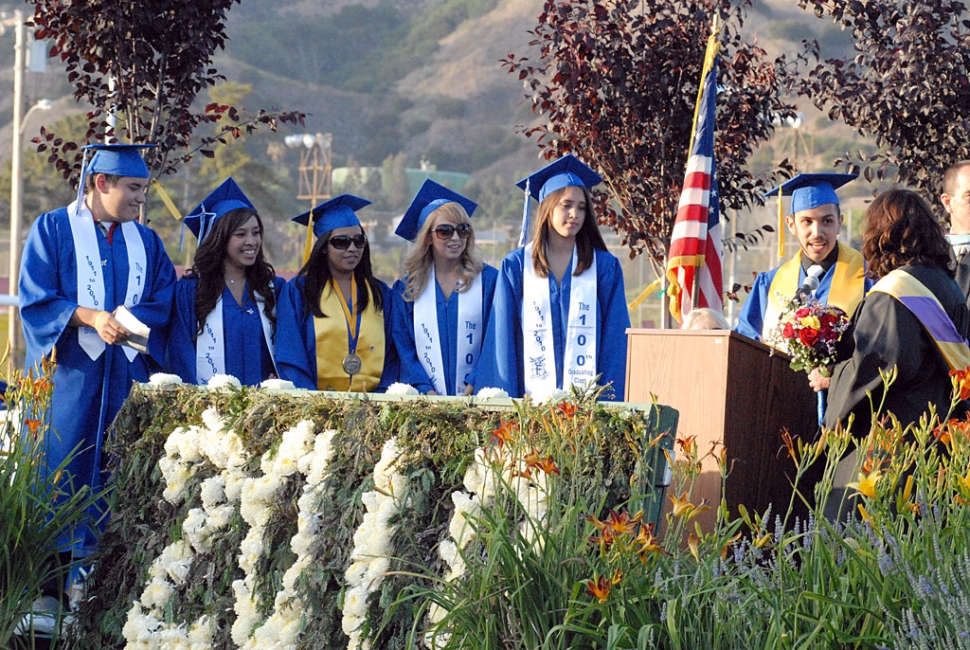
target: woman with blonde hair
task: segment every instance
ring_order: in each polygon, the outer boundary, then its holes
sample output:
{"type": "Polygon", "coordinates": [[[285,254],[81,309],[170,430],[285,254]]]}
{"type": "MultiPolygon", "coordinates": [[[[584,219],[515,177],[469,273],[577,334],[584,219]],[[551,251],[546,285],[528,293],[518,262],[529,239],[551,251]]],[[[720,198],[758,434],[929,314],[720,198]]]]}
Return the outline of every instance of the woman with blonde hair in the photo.
{"type": "Polygon", "coordinates": [[[478,205],[428,178],[419,190],[397,228],[396,234],[416,244],[405,260],[405,277],[395,283],[392,296],[393,337],[401,362],[400,380],[425,394],[468,395],[474,391],[473,375],[480,355],[485,326],[489,315],[498,271],[482,262],[470,218],[478,205]]]}
{"type": "Polygon", "coordinates": [[[630,326],[621,267],[617,258],[608,252],[592,212],[589,189],[601,182],[601,177],[574,156],[566,155],[516,184],[540,202],[534,240],[526,247],[514,250],[502,262],[477,377],[479,386],[504,389],[510,396],[545,395],[574,386],[584,389],[594,383],[605,387],[603,399],[624,399],[627,343],[626,330],[630,326]]]}

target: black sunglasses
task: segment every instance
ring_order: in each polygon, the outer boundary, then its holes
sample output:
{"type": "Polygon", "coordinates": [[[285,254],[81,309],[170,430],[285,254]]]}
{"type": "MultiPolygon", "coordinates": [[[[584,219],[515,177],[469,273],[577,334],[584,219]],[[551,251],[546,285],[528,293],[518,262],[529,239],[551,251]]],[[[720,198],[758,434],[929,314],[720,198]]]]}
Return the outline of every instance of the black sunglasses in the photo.
{"type": "Polygon", "coordinates": [[[336,236],[329,239],[327,243],[337,250],[346,250],[350,247],[351,243],[359,250],[363,249],[367,242],[366,236],[362,234],[353,237],[347,236],[336,236]]]}
{"type": "Polygon", "coordinates": [[[470,224],[463,223],[456,225],[440,225],[433,229],[433,231],[438,238],[442,240],[447,240],[452,238],[455,232],[457,232],[460,239],[464,240],[470,236],[472,228],[470,224]]]}

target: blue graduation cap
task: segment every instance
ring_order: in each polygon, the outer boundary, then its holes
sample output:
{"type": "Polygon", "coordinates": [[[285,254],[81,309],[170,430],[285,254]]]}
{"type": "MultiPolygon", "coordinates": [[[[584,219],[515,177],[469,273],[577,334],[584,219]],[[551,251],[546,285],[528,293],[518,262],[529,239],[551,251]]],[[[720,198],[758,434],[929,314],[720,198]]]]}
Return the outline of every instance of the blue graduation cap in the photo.
{"type": "Polygon", "coordinates": [[[572,186],[578,186],[591,189],[603,181],[602,177],[587,165],[571,154],[567,154],[519,181],[516,185],[530,194],[541,203],[549,194],[556,190],[572,186]]]}
{"type": "Polygon", "coordinates": [[[141,178],[148,178],[150,174],[147,166],[142,156],[142,150],[155,147],[155,144],[99,144],[84,145],[85,159],[89,152],[93,152],[84,170],[87,174],[100,173],[121,176],[141,178]]]}
{"type": "Polygon", "coordinates": [[[433,211],[445,204],[453,202],[459,204],[470,217],[477,208],[477,204],[469,199],[430,179],[426,179],[422,185],[404,214],[396,230],[395,234],[409,241],[413,241],[429,216],[433,211]]]}
{"type": "Polygon", "coordinates": [[[150,178],[150,172],[142,156],[142,149],[155,148],[155,144],[115,144],[95,143],[82,146],[83,155],[82,166],[77,193],[77,198],[74,211],[75,216],[79,213],[85,190],[86,179],[89,174],[105,174],[125,177],[150,178]]]}
{"type": "Polygon", "coordinates": [[[368,200],[349,194],[342,194],[319,205],[306,212],[291,218],[292,221],[302,225],[308,226],[304,258],[304,265],[309,258],[310,251],[312,247],[312,236],[319,237],[326,233],[338,228],[361,225],[356,213],[356,211],[372,203],[368,200]]]}
{"type": "Polygon", "coordinates": [[[198,239],[200,244],[222,216],[235,209],[246,208],[256,211],[256,208],[233,179],[229,176],[184,218],[183,226],[188,228],[198,239]]]}
{"type": "Polygon", "coordinates": [[[778,195],[778,231],[779,235],[778,252],[779,257],[784,257],[784,241],[785,225],[784,220],[783,197],[788,193],[791,197],[790,215],[798,212],[831,203],[839,206],[839,200],[835,190],[850,181],[858,177],[858,174],[832,173],[800,173],[765,193],[766,197],[778,195]]]}
{"type": "Polygon", "coordinates": [[[830,173],[800,173],[767,192],[765,196],[779,195],[779,202],[786,194],[791,196],[790,214],[813,208],[830,203],[839,204],[839,200],[835,190],[858,177],[858,174],[830,173]]]}
{"type": "Polygon", "coordinates": [[[520,247],[525,245],[530,227],[530,196],[536,199],[540,203],[551,193],[562,188],[576,186],[591,189],[603,181],[602,177],[587,165],[571,154],[567,154],[517,182],[516,186],[524,190],[525,196],[522,221],[518,243],[520,247]]]}

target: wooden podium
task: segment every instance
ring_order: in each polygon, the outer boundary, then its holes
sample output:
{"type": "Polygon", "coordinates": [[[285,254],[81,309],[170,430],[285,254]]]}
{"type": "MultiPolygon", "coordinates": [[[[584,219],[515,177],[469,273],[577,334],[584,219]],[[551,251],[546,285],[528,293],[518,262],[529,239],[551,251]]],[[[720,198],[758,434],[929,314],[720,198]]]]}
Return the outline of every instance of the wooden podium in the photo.
{"type": "MultiPolygon", "coordinates": [[[[762,512],[772,503],[772,516],[786,512],[792,494],[791,481],[794,477],[794,465],[783,446],[781,435],[783,430],[807,440],[813,439],[817,428],[817,397],[808,384],[806,373],[790,370],[788,357],[737,333],[722,330],[700,331],[629,329],[626,392],[627,402],[650,402],[654,394],[659,402],[680,411],[677,437],[696,436],[699,454],[706,453],[714,442],[723,443],[733,467],[723,490],[729,509],[734,514],[738,504],[743,504],[751,511],[762,512]]],[[[713,508],[699,517],[703,530],[712,531],[717,506],[722,496],[721,476],[715,460],[709,457],[694,488],[692,500],[696,505],[704,498],[713,508]]],[[[802,487],[802,493],[812,494],[810,488],[802,487]]],[[[801,507],[795,511],[805,515],[801,507]]]]}

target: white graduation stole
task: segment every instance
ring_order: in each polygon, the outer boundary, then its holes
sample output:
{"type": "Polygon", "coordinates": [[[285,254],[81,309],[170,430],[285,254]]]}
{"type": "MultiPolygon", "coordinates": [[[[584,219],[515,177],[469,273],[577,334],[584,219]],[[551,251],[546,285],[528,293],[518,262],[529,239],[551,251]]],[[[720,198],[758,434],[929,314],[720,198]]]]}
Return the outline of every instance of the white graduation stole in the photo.
{"type": "MultiPolygon", "coordinates": [[[[67,208],[76,252],[77,298],[79,306],[102,311],[113,311],[106,308],[103,269],[107,264],[101,258],[93,216],[86,204],[75,201],[67,208]]],[[[139,303],[144,289],[147,264],[144,244],[135,222],[125,222],[120,227],[126,245],[129,267],[125,306],[129,308],[139,303]]],[[[78,328],[79,345],[92,360],[98,359],[105,350],[105,343],[94,328],[83,326],[78,328]]],[[[121,348],[130,362],[139,353],[126,345],[121,348]]]]}
{"type": "MultiPolygon", "coordinates": [[[[432,264],[426,286],[414,303],[413,329],[418,357],[438,395],[447,395],[437,317],[435,268],[432,264]]],[[[482,334],[482,283],[480,274],[475,277],[467,292],[458,293],[458,328],[456,334],[455,394],[461,394],[464,390],[466,377],[473,367],[480,353],[482,334]]]]}
{"type": "MultiPolygon", "coordinates": [[[[196,344],[196,362],[197,382],[201,384],[205,383],[215,375],[226,373],[223,319],[223,299],[221,295],[214,308],[207,316],[202,333],[198,336],[196,344]]],[[[275,353],[272,336],[272,325],[269,318],[264,309],[265,300],[258,292],[254,292],[265,341],[275,368],[275,353]]]]}
{"type": "MultiPolygon", "coordinates": [[[[525,393],[549,393],[557,388],[556,380],[549,285],[549,278],[538,277],[532,263],[533,243],[524,249],[523,264],[523,312],[522,316],[525,393]]],[[[597,302],[596,297],[597,283],[595,253],[592,265],[578,276],[573,276],[579,256],[574,246],[570,271],[571,281],[570,298],[563,365],[563,384],[585,386],[592,383],[596,376],[597,302]]]]}

